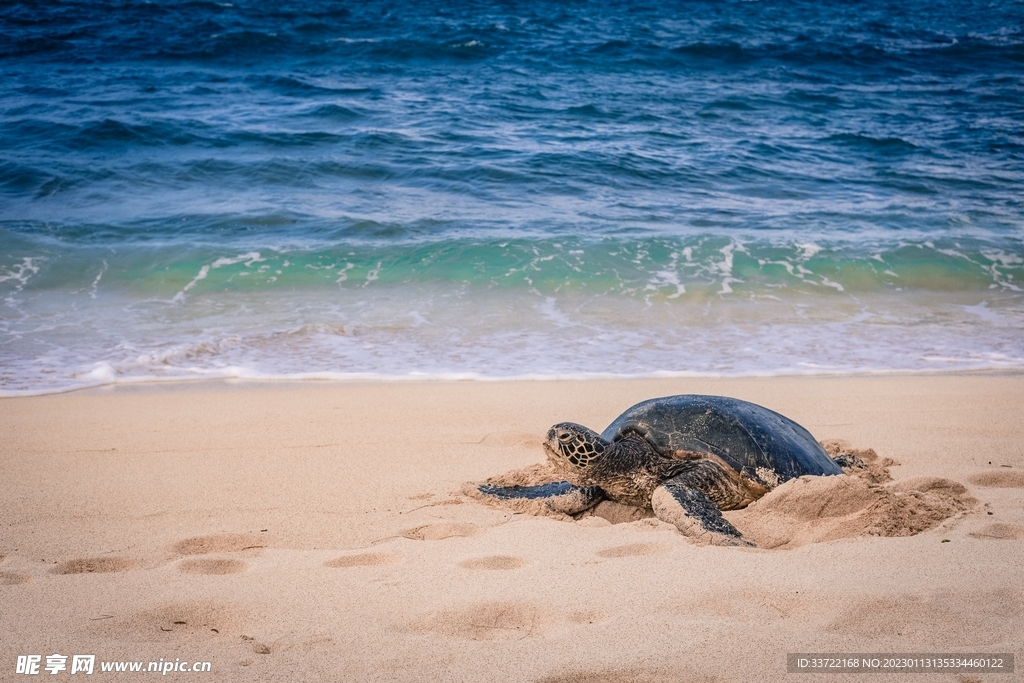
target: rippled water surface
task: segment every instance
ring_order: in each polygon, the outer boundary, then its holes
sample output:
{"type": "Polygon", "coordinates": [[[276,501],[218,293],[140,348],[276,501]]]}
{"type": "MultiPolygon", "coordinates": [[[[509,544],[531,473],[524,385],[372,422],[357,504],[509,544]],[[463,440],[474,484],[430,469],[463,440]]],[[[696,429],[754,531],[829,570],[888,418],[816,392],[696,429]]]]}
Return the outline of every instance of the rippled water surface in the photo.
{"type": "Polygon", "coordinates": [[[714,375],[1022,368],[1024,359],[1024,2],[754,2],[616,3],[148,2],[5,2],[0,14],[0,393],[48,392],[106,382],[211,376],[292,377],[506,377],[714,375]]]}

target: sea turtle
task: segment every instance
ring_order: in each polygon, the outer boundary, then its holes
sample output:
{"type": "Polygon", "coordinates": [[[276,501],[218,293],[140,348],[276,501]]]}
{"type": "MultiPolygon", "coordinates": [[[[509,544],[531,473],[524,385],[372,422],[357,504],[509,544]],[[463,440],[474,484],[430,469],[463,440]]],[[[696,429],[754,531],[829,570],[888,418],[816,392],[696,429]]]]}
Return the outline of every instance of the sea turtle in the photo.
{"type": "Polygon", "coordinates": [[[629,505],[653,509],[656,516],[675,525],[683,534],[716,544],[747,545],[739,531],[722,516],[721,510],[741,509],[781,483],[803,475],[835,475],[843,472],[806,429],[780,414],[753,403],[721,396],[681,395],[646,400],[629,408],[600,434],[578,424],[563,421],[549,429],[544,446],[553,469],[562,480],[530,486],[507,486],[493,482],[477,485],[479,496],[496,500],[539,500],[555,511],[571,515],[581,513],[606,498],[629,505]]]}

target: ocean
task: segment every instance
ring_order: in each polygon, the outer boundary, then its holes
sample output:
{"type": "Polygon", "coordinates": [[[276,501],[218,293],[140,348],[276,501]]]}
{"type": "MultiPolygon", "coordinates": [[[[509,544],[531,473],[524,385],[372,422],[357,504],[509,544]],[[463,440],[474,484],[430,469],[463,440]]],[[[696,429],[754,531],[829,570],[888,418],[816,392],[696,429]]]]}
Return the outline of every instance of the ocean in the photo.
{"type": "Polygon", "coordinates": [[[833,3],[803,1],[438,2],[49,0],[0,4],[0,396],[39,394],[114,383],[228,377],[267,379],[669,377],[1024,369],[1024,1],[918,0],[833,3]]]}

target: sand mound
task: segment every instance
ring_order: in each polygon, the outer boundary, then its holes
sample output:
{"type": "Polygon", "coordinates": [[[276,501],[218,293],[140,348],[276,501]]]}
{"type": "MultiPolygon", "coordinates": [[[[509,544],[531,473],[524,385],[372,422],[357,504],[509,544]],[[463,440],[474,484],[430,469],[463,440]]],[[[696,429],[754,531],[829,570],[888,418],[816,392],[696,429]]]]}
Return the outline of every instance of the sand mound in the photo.
{"type": "MultiPolygon", "coordinates": [[[[550,464],[544,463],[529,466],[487,479],[483,484],[491,484],[508,487],[521,486],[532,486],[560,480],[562,478],[550,464]]],[[[475,489],[478,484],[467,484],[466,487],[475,489]]]]}
{"type": "Polygon", "coordinates": [[[894,537],[914,535],[935,527],[944,521],[974,508],[978,503],[961,484],[945,479],[924,477],[907,480],[884,486],[873,484],[867,479],[851,475],[825,477],[803,477],[787,482],[743,510],[727,513],[728,519],[749,539],[764,548],[792,548],[811,543],[865,535],[894,537]]]}
{"type": "Polygon", "coordinates": [[[893,480],[887,468],[900,464],[889,458],[882,458],[872,449],[854,449],[844,440],[826,440],[819,442],[828,455],[841,463],[845,472],[877,484],[883,483],[893,480]]]}

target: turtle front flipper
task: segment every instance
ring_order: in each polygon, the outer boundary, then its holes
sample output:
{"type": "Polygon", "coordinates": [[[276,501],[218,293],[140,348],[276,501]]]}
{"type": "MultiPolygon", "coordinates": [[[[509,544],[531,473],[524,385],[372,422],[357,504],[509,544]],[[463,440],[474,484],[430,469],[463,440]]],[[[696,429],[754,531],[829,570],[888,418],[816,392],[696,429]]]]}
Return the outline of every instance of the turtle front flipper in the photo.
{"type": "Polygon", "coordinates": [[[528,486],[504,486],[488,483],[476,485],[477,498],[499,504],[504,503],[508,504],[536,502],[544,505],[553,512],[569,515],[574,515],[589,509],[604,499],[604,493],[598,486],[580,487],[564,481],[528,486]]]}
{"type": "Polygon", "coordinates": [[[681,474],[657,487],[652,494],[651,503],[656,516],[661,520],[672,524],[684,535],[712,545],[752,546],[733,525],[724,518],[720,510],[705,493],[691,485],[686,474],[681,474]]]}

